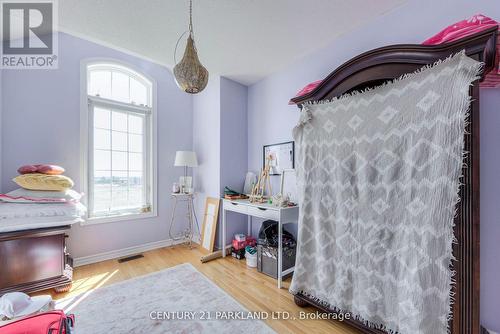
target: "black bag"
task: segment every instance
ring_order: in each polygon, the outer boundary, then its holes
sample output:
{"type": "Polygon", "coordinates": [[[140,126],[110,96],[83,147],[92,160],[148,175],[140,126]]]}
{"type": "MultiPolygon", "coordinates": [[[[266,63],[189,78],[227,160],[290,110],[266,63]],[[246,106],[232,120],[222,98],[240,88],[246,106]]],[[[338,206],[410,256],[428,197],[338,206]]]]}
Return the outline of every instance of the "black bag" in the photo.
{"type": "MultiPolygon", "coordinates": [[[[264,246],[276,248],[278,247],[278,222],[273,220],[267,220],[263,222],[259,231],[258,239],[257,243],[264,246]]],[[[296,245],[296,241],[292,234],[283,228],[282,238],[283,248],[294,248],[296,245]]]]}

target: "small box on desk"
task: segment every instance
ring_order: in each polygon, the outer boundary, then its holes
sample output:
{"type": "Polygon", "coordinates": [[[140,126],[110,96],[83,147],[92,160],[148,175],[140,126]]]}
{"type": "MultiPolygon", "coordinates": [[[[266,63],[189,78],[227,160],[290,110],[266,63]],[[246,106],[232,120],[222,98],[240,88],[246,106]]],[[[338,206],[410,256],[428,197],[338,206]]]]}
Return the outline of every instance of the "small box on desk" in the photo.
{"type": "Polygon", "coordinates": [[[233,239],[232,242],[232,247],[236,250],[245,249],[246,246],[250,246],[254,247],[256,244],[256,239],[250,236],[247,236],[244,241],[240,241],[236,239],[233,239]]]}
{"type": "Polygon", "coordinates": [[[232,246],[234,250],[244,250],[247,244],[246,245],[246,241],[239,241],[235,239],[233,239],[232,242],[232,246]]]}

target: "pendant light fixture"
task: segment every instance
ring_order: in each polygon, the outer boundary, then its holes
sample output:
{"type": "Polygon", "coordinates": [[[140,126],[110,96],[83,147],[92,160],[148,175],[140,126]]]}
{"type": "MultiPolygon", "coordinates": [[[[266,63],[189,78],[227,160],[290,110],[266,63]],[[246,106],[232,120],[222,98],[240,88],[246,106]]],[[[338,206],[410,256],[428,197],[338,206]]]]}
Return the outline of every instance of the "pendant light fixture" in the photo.
{"type": "Polygon", "coordinates": [[[189,30],[179,37],[174,54],[174,63],[175,61],[175,52],[180,39],[188,32],[189,32],[186,46],[183,57],[180,62],[175,65],[173,71],[176,83],[179,88],[187,93],[194,94],[201,92],[206,86],[208,82],[208,78],[209,74],[205,67],[200,63],[195,45],[192,22],[192,0],[189,0],[189,30]]]}

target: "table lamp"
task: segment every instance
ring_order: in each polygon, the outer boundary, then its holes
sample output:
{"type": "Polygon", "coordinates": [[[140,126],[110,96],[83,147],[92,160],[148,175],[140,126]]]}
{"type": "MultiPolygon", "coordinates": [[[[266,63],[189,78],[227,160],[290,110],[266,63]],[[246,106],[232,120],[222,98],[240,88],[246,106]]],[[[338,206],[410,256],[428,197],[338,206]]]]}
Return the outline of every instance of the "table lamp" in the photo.
{"type": "Polygon", "coordinates": [[[187,167],[197,167],[198,165],[196,153],[192,151],[177,151],[175,158],[174,166],[179,166],[184,167],[184,176],[179,179],[180,186],[182,192],[186,193],[191,192],[192,186],[192,177],[187,175],[187,167]]]}

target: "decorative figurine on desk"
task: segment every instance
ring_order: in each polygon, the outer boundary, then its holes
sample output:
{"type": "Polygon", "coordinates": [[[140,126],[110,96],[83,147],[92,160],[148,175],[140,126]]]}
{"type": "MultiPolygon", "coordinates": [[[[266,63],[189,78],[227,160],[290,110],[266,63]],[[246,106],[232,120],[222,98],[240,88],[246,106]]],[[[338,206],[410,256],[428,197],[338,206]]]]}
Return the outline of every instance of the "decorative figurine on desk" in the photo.
{"type": "Polygon", "coordinates": [[[180,187],[178,183],[173,183],[172,189],[172,193],[174,193],[175,194],[180,193],[180,187]]]}
{"type": "Polygon", "coordinates": [[[278,194],[272,197],[272,204],[277,207],[288,207],[289,203],[290,203],[289,196],[287,195],[278,194]]]}
{"type": "Polygon", "coordinates": [[[266,163],[264,168],[260,174],[256,184],[253,188],[250,197],[250,202],[255,203],[263,203],[267,201],[265,196],[266,190],[266,186],[267,186],[269,194],[272,194],[272,190],[270,180],[270,169],[271,161],[273,160],[273,156],[270,155],[266,157],[266,163]]]}

